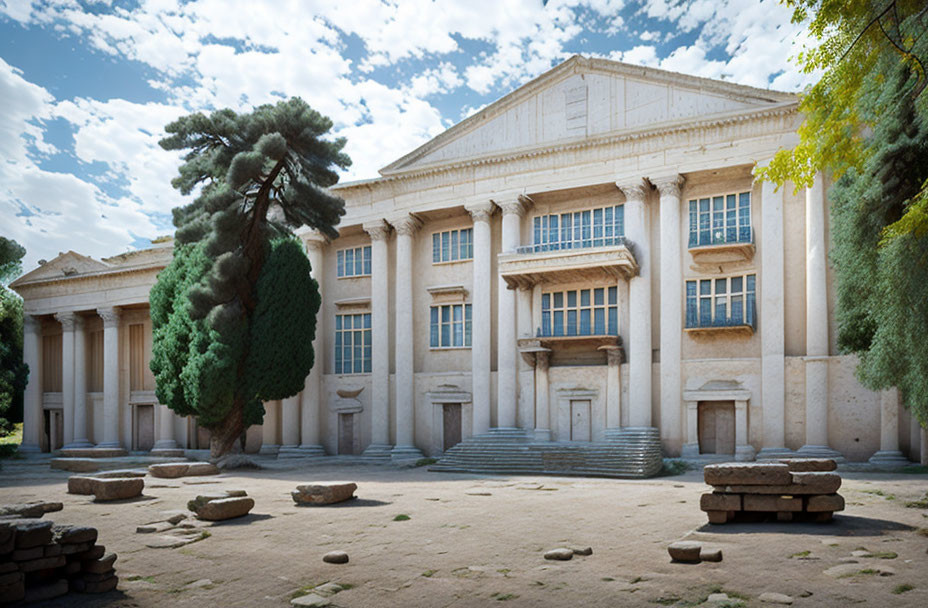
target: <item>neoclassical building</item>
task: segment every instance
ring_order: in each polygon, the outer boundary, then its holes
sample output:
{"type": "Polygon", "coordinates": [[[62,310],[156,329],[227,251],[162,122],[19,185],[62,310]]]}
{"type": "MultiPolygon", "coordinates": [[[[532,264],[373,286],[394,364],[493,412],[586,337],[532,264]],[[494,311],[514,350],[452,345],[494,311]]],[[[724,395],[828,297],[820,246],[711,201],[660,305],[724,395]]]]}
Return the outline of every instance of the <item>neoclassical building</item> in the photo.
{"type": "MultiPolygon", "coordinates": [[[[300,233],[323,295],[315,342],[316,362],[301,395],[268,404],[265,424],[249,431],[248,450],[289,455],[350,454],[396,458],[491,452],[493,442],[539,453],[547,468],[571,469],[570,458],[607,458],[629,436],[652,438],[666,456],[749,459],[787,454],[843,456],[853,461],[899,462],[921,450],[921,433],[893,390],[878,394],[863,388],[854,377],[855,357],[837,354],[835,335],[833,274],[828,264],[829,222],[824,178],[808,189],[776,188],[754,179],[754,169],[797,141],[798,100],[792,95],[576,55],[382,169],[379,177],[333,187],[348,207],[334,242],[311,231],[300,233]]],[[[170,240],[147,249],[97,261],[68,251],[13,282],[26,309],[25,358],[33,371],[27,391],[23,449],[83,448],[161,450],[205,447],[208,433],[157,403],[148,364],[152,347],[147,293],[172,253],[170,240]]]]}

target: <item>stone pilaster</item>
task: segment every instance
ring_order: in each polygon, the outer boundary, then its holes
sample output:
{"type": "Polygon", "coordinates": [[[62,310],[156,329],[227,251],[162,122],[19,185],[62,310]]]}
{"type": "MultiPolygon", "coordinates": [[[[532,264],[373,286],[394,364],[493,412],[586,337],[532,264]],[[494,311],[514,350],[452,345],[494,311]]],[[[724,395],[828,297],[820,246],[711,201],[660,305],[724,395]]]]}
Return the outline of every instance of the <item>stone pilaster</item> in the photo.
{"type": "MultiPolygon", "coordinates": [[[[307,456],[323,456],[325,452],[320,442],[319,428],[320,414],[323,398],[322,386],[325,340],[324,324],[322,314],[323,309],[321,306],[317,316],[315,336],[313,342],[313,348],[315,355],[314,364],[305,380],[304,389],[301,395],[301,437],[300,452],[307,456]]],[[[312,276],[319,285],[324,305],[324,252],[329,240],[319,231],[313,231],[303,237],[308,257],[310,261],[312,276]]]]}
{"type": "Polygon", "coordinates": [[[899,395],[897,388],[882,390],[880,395],[881,401],[881,414],[880,418],[881,432],[880,449],[868,460],[872,464],[886,468],[893,468],[905,466],[910,463],[899,450],[899,427],[898,423],[899,395]]]}
{"type": "Polygon", "coordinates": [[[371,290],[372,347],[372,369],[371,380],[372,386],[371,405],[372,443],[363,451],[366,456],[388,457],[392,446],[390,442],[389,425],[390,396],[389,383],[390,359],[389,308],[389,275],[387,242],[391,227],[382,220],[363,224],[364,229],[371,237],[372,257],[371,290]]]}
{"type": "Polygon", "coordinates": [[[534,437],[536,441],[551,441],[549,378],[549,362],[550,352],[540,350],[535,353],[535,400],[536,408],[534,437]]]}
{"type": "Polygon", "coordinates": [[[121,449],[121,444],[119,435],[120,405],[119,401],[120,389],[120,380],[119,376],[120,360],[119,352],[120,310],[114,307],[98,308],[97,313],[103,320],[104,331],[103,346],[104,369],[103,388],[103,426],[102,441],[97,444],[96,448],[108,448],[121,449]]]}
{"type": "Polygon", "coordinates": [[[621,418],[621,378],[622,348],[618,346],[602,346],[599,350],[605,350],[607,357],[607,378],[606,401],[606,428],[618,430],[621,426],[620,422],[621,418]]]}
{"type": "Polygon", "coordinates": [[[661,402],[660,415],[661,435],[663,442],[677,446],[683,441],[682,424],[683,413],[682,402],[681,367],[683,300],[683,286],[680,217],[681,189],[685,179],[679,175],[650,179],[660,193],[660,242],[661,246],[660,301],[660,364],[661,402]]]}
{"type": "Polygon", "coordinates": [[[643,180],[630,183],[617,184],[626,197],[625,210],[626,238],[631,242],[633,251],[640,270],[638,275],[629,281],[629,304],[631,321],[629,335],[629,426],[634,427],[651,427],[652,376],[651,313],[651,269],[648,212],[646,205],[647,192],[643,180]]]}
{"type": "Polygon", "coordinates": [[[473,264],[472,299],[472,345],[471,349],[472,365],[473,433],[477,435],[488,431],[490,427],[491,383],[490,364],[491,344],[491,240],[490,219],[496,207],[491,201],[487,201],[466,206],[473,219],[473,264]]]}
{"type": "Polygon", "coordinates": [[[75,393],[74,392],[74,365],[75,361],[74,336],[76,321],[76,315],[72,310],[55,314],[56,320],[60,323],[62,330],[62,349],[61,366],[62,386],[63,446],[69,447],[73,439],[75,393]]]}
{"type": "Polygon", "coordinates": [[[391,453],[392,460],[417,459],[423,457],[422,453],[415,445],[414,335],[415,329],[413,319],[413,294],[414,286],[413,257],[414,237],[421,225],[420,220],[413,215],[408,214],[390,221],[397,233],[395,288],[395,334],[404,338],[395,340],[396,444],[391,453]]]}
{"type": "Polygon", "coordinates": [[[24,453],[39,452],[41,448],[41,435],[44,424],[43,417],[42,350],[42,322],[32,315],[24,314],[24,338],[23,353],[24,363],[28,366],[29,372],[28,382],[24,392],[24,413],[23,436],[19,451],[24,453]]]}

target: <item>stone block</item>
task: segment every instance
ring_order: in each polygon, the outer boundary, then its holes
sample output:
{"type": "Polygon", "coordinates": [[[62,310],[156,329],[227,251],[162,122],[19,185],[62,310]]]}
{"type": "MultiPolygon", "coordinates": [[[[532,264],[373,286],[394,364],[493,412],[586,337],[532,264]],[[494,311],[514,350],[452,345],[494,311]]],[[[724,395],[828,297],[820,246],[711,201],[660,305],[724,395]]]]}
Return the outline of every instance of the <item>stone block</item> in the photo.
{"type": "Polygon", "coordinates": [[[118,470],[102,471],[93,475],[93,477],[102,478],[122,478],[145,477],[147,473],[143,470],[122,469],[124,470],[118,470]]]}
{"type": "Polygon", "coordinates": [[[743,511],[766,512],[802,512],[802,497],[768,495],[760,495],[746,494],[743,498],[743,511]]]}
{"type": "Polygon", "coordinates": [[[25,573],[56,568],[60,568],[65,566],[67,562],[64,556],[59,555],[55,557],[44,557],[28,561],[20,562],[19,565],[20,570],[25,573]]]}
{"type": "Polygon", "coordinates": [[[141,495],[144,485],[144,480],[140,478],[116,478],[112,479],[95,479],[93,483],[93,493],[97,501],[106,501],[126,499],[136,497],[141,495]]]}
{"type": "Polygon", "coordinates": [[[814,494],[833,494],[841,487],[841,477],[837,473],[825,472],[798,472],[792,474],[792,484],[807,488],[814,494]]]}
{"type": "Polygon", "coordinates": [[[25,603],[47,601],[65,594],[68,592],[69,587],[67,579],[62,578],[54,582],[32,586],[29,586],[26,590],[24,599],[25,603]]]}
{"type": "Polygon", "coordinates": [[[45,546],[38,546],[25,549],[18,549],[13,551],[10,558],[13,562],[23,562],[38,559],[44,556],[44,552],[45,546]]]}
{"type": "Polygon", "coordinates": [[[72,579],[71,584],[71,590],[83,593],[103,593],[111,591],[116,588],[118,581],[118,577],[114,575],[99,582],[87,582],[80,579],[72,579]]]}
{"type": "Polygon", "coordinates": [[[21,600],[25,597],[25,587],[24,582],[21,580],[18,582],[11,583],[7,585],[0,585],[0,598],[3,598],[3,602],[13,602],[21,600]]]}
{"type": "Polygon", "coordinates": [[[700,561],[700,553],[702,548],[701,543],[693,541],[677,541],[668,546],[668,552],[673,561],[696,563],[700,561]]]}
{"type": "Polygon", "coordinates": [[[0,574],[0,588],[18,583],[21,583],[24,579],[24,574],[18,571],[10,572],[4,574],[0,574]]]}
{"type": "Polygon", "coordinates": [[[704,511],[739,511],[742,509],[741,494],[706,493],[700,496],[700,508],[704,511]]]}
{"type": "Polygon", "coordinates": [[[323,505],[336,503],[348,500],[354,497],[354,492],[357,488],[357,483],[324,483],[322,484],[306,484],[297,486],[296,491],[291,493],[293,499],[297,504],[310,505],[323,505]]]}
{"type": "Polygon", "coordinates": [[[93,472],[98,471],[100,467],[99,462],[89,458],[73,458],[67,457],[65,458],[55,458],[50,461],[51,468],[73,472],[93,472]]]}
{"type": "Polygon", "coordinates": [[[25,549],[38,546],[43,546],[49,544],[52,540],[53,536],[52,531],[53,522],[47,521],[24,519],[26,520],[13,520],[14,526],[16,530],[15,535],[15,548],[20,549],[25,549]]]}
{"type": "Polygon", "coordinates": [[[185,476],[195,476],[218,475],[220,472],[219,468],[214,464],[206,462],[194,462],[189,464],[185,476]]]}
{"type": "Polygon", "coordinates": [[[253,499],[249,497],[229,497],[210,501],[200,507],[197,513],[198,518],[210,521],[220,521],[244,516],[248,514],[255,504],[253,499]]]}
{"type": "Polygon", "coordinates": [[[837,470],[837,464],[835,460],[827,458],[784,458],[777,461],[788,466],[790,472],[828,472],[837,470]]]}
{"type": "Polygon", "coordinates": [[[97,560],[86,560],[82,561],[82,572],[89,573],[102,574],[112,570],[117,557],[116,553],[110,553],[97,560]]]}
{"type": "Polygon", "coordinates": [[[105,546],[101,545],[95,545],[90,548],[84,553],[79,556],[82,559],[92,560],[99,559],[103,556],[106,552],[105,546]]]}
{"type": "Polygon", "coordinates": [[[63,544],[82,544],[93,543],[97,540],[98,534],[96,528],[82,526],[60,525],[53,526],[53,534],[56,542],[63,544]]]}
{"type": "Polygon", "coordinates": [[[113,568],[97,573],[82,572],[80,577],[83,581],[87,583],[100,582],[109,578],[114,575],[115,571],[113,568]]]}
{"type": "Polygon", "coordinates": [[[58,502],[47,502],[41,501],[39,502],[16,504],[10,504],[0,505],[0,517],[31,518],[41,518],[45,513],[61,511],[63,507],[62,503],[58,502]]]}
{"type": "Polygon", "coordinates": [[[162,521],[136,527],[136,532],[141,534],[152,533],[158,533],[165,532],[174,528],[175,525],[167,521],[162,521]]]}
{"type": "Polygon", "coordinates": [[[714,487],[714,491],[724,493],[757,494],[794,495],[833,494],[840,488],[841,482],[840,477],[832,473],[800,473],[796,475],[830,475],[834,478],[821,479],[812,485],[787,484],[783,485],[727,485],[714,487]]]}
{"type": "Polygon", "coordinates": [[[844,510],[845,506],[845,501],[842,495],[835,494],[828,495],[815,495],[807,497],[806,511],[811,513],[822,512],[831,512],[844,510]]]}
{"type": "Polygon", "coordinates": [[[708,521],[711,524],[724,524],[728,522],[730,518],[730,515],[728,511],[707,511],[708,521]]]}
{"type": "Polygon", "coordinates": [[[81,476],[71,476],[68,480],[68,493],[80,495],[89,495],[93,494],[93,483],[96,478],[95,477],[79,475],[81,476]]]}
{"type": "Polygon", "coordinates": [[[68,448],[60,450],[59,453],[62,457],[73,458],[110,458],[123,457],[128,455],[128,451],[124,448],[118,447],[103,448],[97,447],[90,447],[86,448],[68,448]]]}
{"type": "Polygon", "coordinates": [[[148,473],[154,477],[163,478],[178,478],[185,475],[190,464],[189,462],[178,462],[176,463],[169,463],[153,464],[148,467],[148,473]]]}
{"type": "Polygon", "coordinates": [[[44,547],[43,557],[51,557],[61,555],[63,554],[62,545],[55,543],[50,544],[44,547]]]}
{"type": "Polygon", "coordinates": [[[92,547],[92,543],[82,543],[78,544],[67,544],[61,545],[62,549],[62,554],[67,555],[74,555],[84,553],[92,547]]]}
{"type": "Polygon", "coordinates": [[[3,560],[5,561],[0,561],[0,574],[5,574],[18,571],[18,567],[14,562],[3,560]]]}
{"type": "Polygon", "coordinates": [[[713,486],[728,485],[778,485],[791,483],[790,473],[787,465],[780,463],[727,463],[723,464],[709,465],[704,467],[704,478],[706,483],[713,486]]]}
{"type": "Polygon", "coordinates": [[[703,548],[700,552],[700,561],[717,562],[721,562],[723,559],[722,549],[718,548],[709,549],[703,548]]]}
{"type": "MultiPolygon", "coordinates": [[[[333,551],[326,553],[323,557],[323,561],[327,563],[337,564],[341,564],[348,563],[349,557],[347,553],[343,551],[333,551]]],[[[572,556],[572,550],[571,553],[572,556]]]]}
{"type": "Polygon", "coordinates": [[[237,491],[234,495],[224,491],[214,492],[198,495],[195,499],[188,501],[187,506],[188,510],[195,512],[198,512],[201,507],[209,502],[228,498],[246,496],[243,491],[240,495],[237,491]]]}

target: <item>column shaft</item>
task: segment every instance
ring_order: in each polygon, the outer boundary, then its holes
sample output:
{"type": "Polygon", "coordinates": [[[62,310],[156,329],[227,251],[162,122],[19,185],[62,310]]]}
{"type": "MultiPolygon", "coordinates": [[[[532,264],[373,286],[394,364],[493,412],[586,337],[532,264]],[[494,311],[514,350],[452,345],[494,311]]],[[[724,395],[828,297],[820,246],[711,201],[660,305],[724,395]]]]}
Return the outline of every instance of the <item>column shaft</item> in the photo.
{"type": "Polygon", "coordinates": [[[270,401],[264,403],[265,413],[262,426],[262,445],[259,453],[262,454],[276,455],[279,451],[280,446],[278,442],[277,424],[278,418],[278,412],[280,405],[280,401],[270,401]]]}
{"type": "Polygon", "coordinates": [[[389,313],[389,273],[387,240],[390,228],[384,221],[379,221],[363,225],[365,230],[370,235],[372,251],[371,296],[372,340],[371,407],[371,443],[365,450],[366,455],[388,456],[390,447],[389,430],[389,417],[390,395],[389,384],[390,358],[389,313]]]}
{"type": "Polygon", "coordinates": [[[880,418],[881,430],[880,450],[868,460],[873,464],[883,467],[894,468],[908,465],[909,461],[903,455],[899,449],[899,426],[898,421],[900,400],[898,389],[892,388],[881,391],[880,398],[881,414],[880,418]]]}
{"type": "Polygon", "coordinates": [[[74,392],[74,374],[75,352],[74,345],[75,313],[70,311],[58,313],[54,316],[62,326],[62,344],[61,368],[62,385],[63,445],[69,447],[73,439],[75,393],[74,392]]]}
{"type": "Polygon", "coordinates": [[[698,401],[685,401],[686,422],[685,425],[686,441],[682,449],[682,456],[685,458],[693,458],[699,456],[698,430],[698,401]]]}
{"type": "Polygon", "coordinates": [[[119,347],[120,313],[118,309],[112,307],[97,309],[97,313],[102,317],[104,326],[103,347],[104,360],[103,379],[103,441],[96,446],[99,448],[120,448],[119,425],[120,414],[119,401],[120,384],[119,373],[120,366],[119,347]]]}
{"type": "Polygon", "coordinates": [[[24,314],[24,338],[23,353],[24,363],[28,366],[29,372],[28,382],[24,392],[24,413],[23,438],[19,450],[23,452],[40,452],[42,430],[44,425],[43,417],[42,354],[42,331],[41,322],[30,314],[24,314]]]}
{"type": "Polygon", "coordinates": [[[471,349],[472,365],[473,435],[486,433],[490,427],[491,379],[490,369],[491,341],[491,241],[490,220],[494,207],[492,203],[486,202],[466,207],[473,218],[473,243],[472,322],[472,345],[471,349]]]}
{"type": "Polygon", "coordinates": [[[93,447],[87,435],[87,372],[86,349],[86,336],[83,316],[75,315],[74,349],[74,405],[72,446],[78,448],[93,447]]]}
{"type": "Polygon", "coordinates": [[[620,348],[616,347],[611,347],[606,349],[607,355],[607,389],[606,412],[606,428],[611,429],[617,429],[621,427],[621,366],[622,352],[620,348]]]}
{"type": "Polygon", "coordinates": [[[644,183],[625,184],[619,185],[626,197],[625,210],[626,236],[631,242],[639,268],[639,274],[630,280],[629,287],[630,326],[629,337],[629,426],[634,427],[648,427],[652,426],[651,413],[652,387],[651,371],[652,363],[651,328],[651,271],[649,237],[644,183]]]}
{"type": "Polygon", "coordinates": [[[549,352],[540,351],[535,353],[535,409],[535,430],[534,434],[536,441],[551,441],[549,381],[549,352]]]}
{"type": "Polygon", "coordinates": [[[413,301],[414,278],[413,271],[413,238],[421,224],[418,219],[410,215],[406,215],[392,222],[397,233],[395,287],[395,321],[396,335],[404,338],[395,340],[396,392],[396,445],[392,452],[393,459],[421,458],[422,454],[415,446],[415,401],[414,378],[414,344],[413,301]]]}
{"type": "MultiPolygon", "coordinates": [[[[497,426],[503,428],[512,428],[516,426],[516,408],[518,391],[516,374],[517,360],[515,293],[513,289],[509,289],[503,279],[498,277],[497,367],[498,371],[497,380],[497,426]]],[[[519,198],[494,200],[503,210],[502,223],[502,253],[513,253],[521,243],[520,223],[525,207],[519,198]]]]}
{"type": "MultiPolygon", "coordinates": [[[[324,455],[319,436],[319,421],[323,395],[322,386],[325,342],[324,337],[324,321],[321,306],[316,321],[316,331],[313,341],[314,363],[305,381],[301,399],[301,451],[317,455],[324,455]]],[[[324,236],[314,231],[306,240],[306,248],[311,267],[312,276],[317,282],[324,301],[324,248],[327,243],[324,236]]]]}
{"type": "Polygon", "coordinates": [[[300,399],[299,395],[286,398],[281,401],[281,423],[282,447],[297,447],[300,443],[300,423],[299,419],[300,399]]]}

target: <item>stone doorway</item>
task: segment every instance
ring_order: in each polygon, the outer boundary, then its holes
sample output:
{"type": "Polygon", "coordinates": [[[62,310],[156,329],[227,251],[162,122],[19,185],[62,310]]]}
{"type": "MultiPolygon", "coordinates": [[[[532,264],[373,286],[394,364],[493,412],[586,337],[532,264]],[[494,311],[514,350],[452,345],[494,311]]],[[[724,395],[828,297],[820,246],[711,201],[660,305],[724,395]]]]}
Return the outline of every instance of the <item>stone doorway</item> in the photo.
{"type": "Polygon", "coordinates": [[[338,416],[338,436],[337,453],[340,455],[353,455],[357,453],[355,448],[356,442],[355,414],[351,413],[340,413],[338,416]]]}
{"type": "Polygon", "coordinates": [[[570,441],[591,442],[591,400],[571,400],[570,405],[570,441]]]}
{"type": "Polygon", "coordinates": [[[735,401],[699,401],[698,406],[697,417],[699,454],[734,455],[736,446],[735,427],[735,401]]]}
{"type": "Polygon", "coordinates": [[[142,451],[150,451],[154,445],[154,406],[150,404],[143,404],[133,406],[133,450],[142,451]]]}
{"type": "Polygon", "coordinates": [[[443,444],[442,449],[446,451],[461,442],[462,438],[462,407],[460,403],[455,404],[443,404],[442,408],[443,412],[443,427],[442,440],[443,444]]]}

